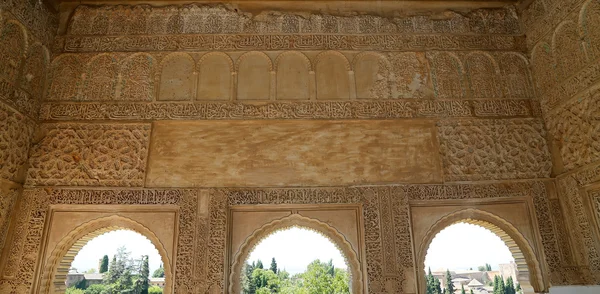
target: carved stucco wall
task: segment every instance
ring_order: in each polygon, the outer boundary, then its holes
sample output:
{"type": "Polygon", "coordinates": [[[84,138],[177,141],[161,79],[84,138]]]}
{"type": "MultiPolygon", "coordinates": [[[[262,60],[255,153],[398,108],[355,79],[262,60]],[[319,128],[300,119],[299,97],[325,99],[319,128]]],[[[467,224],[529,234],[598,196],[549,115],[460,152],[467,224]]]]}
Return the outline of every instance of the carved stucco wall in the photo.
{"type": "Polygon", "coordinates": [[[34,137],[40,107],[47,69],[50,62],[50,54],[48,48],[52,43],[58,24],[57,14],[51,11],[39,1],[1,1],[0,6],[0,257],[6,244],[10,243],[10,228],[15,216],[15,209],[18,205],[21,193],[21,185],[25,182],[28,157],[28,153],[34,137]]]}
{"type": "Polygon", "coordinates": [[[593,205],[600,180],[600,68],[600,5],[599,1],[570,0],[564,1],[536,0],[524,11],[522,16],[536,87],[548,132],[548,137],[553,156],[554,173],[557,177],[557,195],[551,202],[553,213],[556,220],[564,219],[563,229],[567,230],[566,236],[559,239],[563,251],[560,261],[564,270],[558,271],[553,280],[554,284],[572,283],[597,284],[600,279],[600,253],[597,214],[597,206],[593,205]]]}
{"type": "MultiPolygon", "coordinates": [[[[264,204],[355,204],[363,206],[366,270],[369,293],[413,293],[418,292],[409,213],[411,202],[424,201],[434,205],[442,200],[473,201],[521,197],[530,203],[529,216],[536,224],[529,239],[544,272],[536,291],[547,291],[548,281],[565,284],[580,281],[580,266],[569,263],[571,239],[564,236],[572,224],[550,177],[554,158],[547,145],[541,102],[536,97],[536,57],[528,61],[529,39],[523,36],[515,8],[476,10],[462,14],[447,11],[442,17],[414,16],[381,17],[376,15],[340,16],[321,14],[272,13],[257,15],[225,7],[196,5],[153,7],[142,5],[80,6],[63,22],[64,32],[53,41],[53,54],[38,64],[47,64],[48,82],[8,91],[5,121],[13,131],[0,133],[0,149],[13,144],[6,158],[10,163],[0,174],[25,180],[26,189],[10,226],[10,242],[0,263],[0,293],[27,293],[40,277],[40,250],[42,246],[48,207],[52,205],[176,205],[180,210],[174,286],[176,293],[220,293],[224,291],[228,212],[229,206],[264,204]],[[314,182],[288,178],[245,176],[251,188],[224,188],[212,178],[258,167],[274,174],[296,170],[310,179],[329,179],[338,187],[316,188],[314,182]],[[407,155],[424,149],[433,163],[419,172],[427,176],[417,180],[397,167],[378,168],[378,161],[362,155],[375,151],[399,162],[414,159],[407,155]],[[209,157],[223,153],[214,142],[225,142],[234,153],[239,148],[237,163],[222,164],[206,159],[202,165],[185,163],[186,154],[209,157]],[[383,149],[369,143],[374,137],[359,139],[355,125],[365,129],[389,126],[391,136],[383,149]],[[324,146],[333,135],[340,146],[308,150],[301,136],[293,140],[288,137],[305,124],[314,126],[313,146],[324,146]],[[155,169],[167,158],[178,158],[188,170],[187,178],[173,176],[168,170],[155,169]],[[352,168],[352,181],[322,172],[328,162],[352,168]],[[302,148],[308,157],[277,158],[278,148],[302,148]],[[420,125],[419,135],[428,134],[431,139],[417,140],[403,127],[420,125]],[[208,199],[208,214],[199,213],[199,199],[208,199]],[[24,93],[38,93],[46,98],[40,105],[24,93]],[[166,124],[187,135],[160,131],[166,124]],[[232,127],[245,124],[261,128],[257,131],[232,127]],[[203,182],[206,171],[215,173],[203,182]],[[367,158],[363,167],[355,162],[367,158]],[[261,151],[259,158],[248,155],[261,151]]],[[[11,56],[3,53],[7,77],[19,76],[11,56]]],[[[15,25],[6,30],[10,45],[20,44],[15,25]]],[[[15,18],[20,22],[39,24],[34,18],[15,18]]],[[[15,194],[2,194],[10,207],[15,194]]],[[[37,81],[38,74],[26,75],[25,81],[37,81]]],[[[40,68],[37,63],[23,68],[40,68]]]]}

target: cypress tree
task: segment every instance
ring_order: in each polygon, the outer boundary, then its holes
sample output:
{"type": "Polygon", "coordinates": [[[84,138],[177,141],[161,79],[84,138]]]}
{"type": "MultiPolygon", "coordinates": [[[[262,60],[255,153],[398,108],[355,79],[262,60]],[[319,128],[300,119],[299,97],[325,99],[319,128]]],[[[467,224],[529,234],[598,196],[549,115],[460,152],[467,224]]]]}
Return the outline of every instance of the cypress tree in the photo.
{"type": "Polygon", "coordinates": [[[438,279],[434,278],[433,287],[433,294],[442,294],[442,291],[440,281],[438,279]]]}
{"type": "Polygon", "coordinates": [[[516,289],[515,287],[517,293],[522,293],[520,283],[517,283],[516,285],[516,289]]]}
{"type": "Polygon", "coordinates": [[[278,273],[278,270],[276,261],[274,257],[273,257],[271,262],[270,269],[272,271],[276,274],[278,273]]]}
{"type": "Polygon", "coordinates": [[[452,278],[449,269],[447,269],[446,276],[446,293],[449,294],[453,294],[455,290],[454,287],[453,283],[452,282],[452,278]]]}
{"type": "Polygon", "coordinates": [[[149,284],[149,257],[148,255],[144,255],[143,257],[142,255],[142,262],[139,279],[140,279],[141,290],[141,294],[148,294],[149,284]]]}
{"type": "Polygon", "coordinates": [[[486,263],[485,267],[486,265],[486,271],[492,271],[491,265],[486,263]]]}
{"type": "Polygon", "coordinates": [[[263,264],[261,260],[257,260],[256,267],[256,268],[263,269],[263,264]]]}
{"type": "Polygon", "coordinates": [[[505,285],[503,277],[500,277],[499,279],[498,294],[506,294],[505,287],[505,285]]]}
{"type": "Polygon", "coordinates": [[[107,255],[104,255],[102,259],[101,260],[99,268],[99,273],[104,273],[108,271],[109,261],[109,259],[107,255]]]}
{"type": "Polygon", "coordinates": [[[499,294],[498,290],[499,288],[499,281],[498,276],[494,276],[493,290],[493,294],[499,294]]]}
{"type": "Polygon", "coordinates": [[[470,294],[474,294],[473,290],[471,288],[470,290],[470,294]]]}
{"type": "Polygon", "coordinates": [[[461,285],[461,294],[466,294],[464,287],[464,285],[461,285]]]}
{"type": "Polygon", "coordinates": [[[505,289],[505,294],[516,294],[516,290],[515,289],[513,280],[512,276],[508,278],[507,281],[505,289]]]}
{"type": "Polygon", "coordinates": [[[435,278],[434,277],[432,274],[430,267],[428,270],[428,273],[426,277],[426,286],[427,294],[435,294],[434,281],[435,278]]]}

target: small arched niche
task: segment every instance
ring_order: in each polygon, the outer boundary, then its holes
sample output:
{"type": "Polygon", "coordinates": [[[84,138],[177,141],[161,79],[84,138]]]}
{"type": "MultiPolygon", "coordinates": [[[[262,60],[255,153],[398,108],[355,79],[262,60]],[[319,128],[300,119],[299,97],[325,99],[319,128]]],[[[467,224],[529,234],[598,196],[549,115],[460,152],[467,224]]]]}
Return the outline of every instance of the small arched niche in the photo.
{"type": "Polygon", "coordinates": [[[262,226],[251,234],[243,243],[238,251],[233,257],[233,262],[229,277],[229,286],[228,293],[233,293],[237,294],[242,293],[242,273],[249,258],[252,252],[263,240],[275,233],[293,228],[300,228],[315,232],[323,236],[336,246],[345,260],[350,280],[349,288],[351,293],[363,293],[363,283],[361,271],[361,265],[355,250],[342,234],[334,228],[327,224],[318,220],[302,216],[298,214],[293,214],[283,218],[275,220],[262,226]]]}
{"type": "Polygon", "coordinates": [[[544,292],[542,273],[540,266],[533,249],[525,237],[513,226],[508,222],[499,217],[488,212],[474,209],[467,209],[447,215],[434,224],[426,234],[424,239],[419,249],[417,257],[417,278],[419,282],[420,293],[426,293],[425,269],[425,260],[430,246],[435,237],[443,230],[456,224],[463,223],[469,224],[481,227],[490,231],[499,237],[508,248],[515,262],[518,274],[515,282],[519,283],[524,294],[530,294],[544,292]]]}
{"type": "Polygon", "coordinates": [[[145,237],[152,243],[159,253],[161,257],[161,261],[164,267],[165,276],[164,293],[172,293],[173,281],[173,277],[171,265],[167,257],[167,252],[155,234],[141,224],[131,219],[119,216],[111,216],[90,221],[80,226],[73,230],[61,240],[52,252],[42,271],[41,288],[39,292],[45,294],[49,293],[62,294],[66,292],[66,279],[74,259],[82,248],[90,241],[101,235],[112,231],[123,230],[133,231],[145,237]]]}

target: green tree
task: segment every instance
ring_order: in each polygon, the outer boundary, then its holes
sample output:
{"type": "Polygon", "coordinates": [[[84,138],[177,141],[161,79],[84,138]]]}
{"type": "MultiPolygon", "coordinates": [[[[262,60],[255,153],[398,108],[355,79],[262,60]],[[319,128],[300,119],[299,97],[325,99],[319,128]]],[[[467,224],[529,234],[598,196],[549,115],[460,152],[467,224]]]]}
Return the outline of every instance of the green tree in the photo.
{"type": "Polygon", "coordinates": [[[487,267],[486,269],[486,266],[478,266],[478,271],[482,271],[480,272],[486,271],[487,267]]]}
{"type": "Polygon", "coordinates": [[[333,288],[333,293],[338,294],[346,293],[350,293],[349,282],[349,277],[348,272],[342,269],[336,268],[334,269],[335,273],[334,275],[332,284],[333,288]]]}
{"type": "Polygon", "coordinates": [[[522,293],[522,291],[520,283],[517,283],[516,285],[516,289],[515,287],[517,293],[522,293]]]}
{"type": "Polygon", "coordinates": [[[241,278],[242,280],[242,289],[243,293],[248,294],[255,294],[256,290],[255,284],[253,283],[252,278],[252,274],[255,268],[255,266],[254,262],[250,265],[247,261],[246,263],[243,270],[244,274],[241,278]]]}
{"type": "Polygon", "coordinates": [[[148,294],[149,284],[149,256],[147,255],[143,255],[142,258],[141,262],[141,266],[136,284],[138,290],[139,289],[141,294],[148,294]]]}
{"type": "Polygon", "coordinates": [[[152,275],[153,278],[164,278],[165,276],[163,264],[161,263],[158,269],[155,270],[152,275]]]}
{"type": "Polygon", "coordinates": [[[470,290],[470,294],[474,294],[473,290],[471,288],[470,290]]]}
{"type": "Polygon", "coordinates": [[[263,266],[263,264],[261,260],[257,260],[256,267],[257,268],[261,269],[265,268],[263,266]]]}
{"type": "Polygon", "coordinates": [[[493,294],[498,294],[499,292],[499,278],[498,276],[494,276],[493,289],[493,294]]]}
{"type": "Polygon", "coordinates": [[[461,294],[466,294],[464,287],[465,286],[461,284],[461,294]]]}
{"type": "Polygon", "coordinates": [[[85,294],[83,290],[82,289],[78,289],[74,287],[69,287],[68,289],[67,287],[65,294],[85,294]]]}
{"type": "Polygon", "coordinates": [[[104,294],[108,293],[106,285],[102,284],[92,284],[94,285],[90,285],[84,292],[86,294],[104,294]]]}
{"type": "Polygon", "coordinates": [[[328,272],[330,268],[327,263],[323,263],[317,259],[309,264],[306,271],[303,275],[305,288],[307,288],[309,294],[333,293],[332,281],[333,283],[333,278],[328,272]]]}
{"type": "Polygon", "coordinates": [[[274,257],[273,257],[271,262],[270,269],[272,271],[276,274],[278,273],[277,263],[274,257]]]}
{"type": "Polygon", "coordinates": [[[426,276],[426,293],[428,294],[438,294],[436,293],[435,293],[434,282],[435,277],[433,276],[430,268],[428,268],[428,273],[426,276]]]}
{"type": "Polygon", "coordinates": [[[151,294],[162,294],[163,292],[162,288],[161,288],[157,286],[151,286],[150,288],[149,286],[148,293],[151,294]]]}
{"type": "Polygon", "coordinates": [[[99,269],[99,273],[104,273],[108,271],[109,259],[108,255],[104,255],[101,260],[100,263],[99,269]]]}
{"type": "Polygon", "coordinates": [[[451,273],[450,273],[449,269],[447,269],[446,276],[446,291],[445,293],[449,294],[453,294],[455,290],[452,281],[451,273]]]}
{"type": "Polygon", "coordinates": [[[516,292],[513,279],[511,275],[510,277],[508,277],[505,287],[505,289],[504,293],[507,294],[516,294],[516,292]]]}
{"type": "Polygon", "coordinates": [[[486,263],[485,267],[486,265],[486,271],[492,271],[491,265],[486,263]]]}

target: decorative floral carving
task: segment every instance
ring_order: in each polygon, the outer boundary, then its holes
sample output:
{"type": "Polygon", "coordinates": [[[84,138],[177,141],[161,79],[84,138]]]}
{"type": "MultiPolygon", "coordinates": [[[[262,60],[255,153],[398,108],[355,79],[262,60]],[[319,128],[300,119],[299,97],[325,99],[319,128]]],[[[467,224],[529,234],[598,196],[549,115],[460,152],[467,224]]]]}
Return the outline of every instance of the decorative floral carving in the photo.
{"type": "Polygon", "coordinates": [[[0,251],[4,250],[4,247],[8,231],[11,220],[11,213],[12,215],[19,191],[17,188],[1,189],[0,192],[0,251]]]}
{"type": "Polygon", "coordinates": [[[43,140],[33,149],[30,161],[31,166],[28,172],[27,185],[89,185],[112,186],[142,186],[145,174],[150,128],[149,124],[52,124],[41,126],[46,135],[43,140]]]}
{"type": "Polygon", "coordinates": [[[439,123],[440,145],[446,180],[450,181],[498,179],[541,178],[549,176],[551,167],[550,157],[546,143],[545,132],[540,120],[519,120],[443,121],[439,123]]]}
{"type": "Polygon", "coordinates": [[[24,179],[25,165],[26,164],[31,140],[34,130],[34,122],[22,115],[13,111],[0,102],[0,178],[16,182],[22,183],[24,179]]]}

